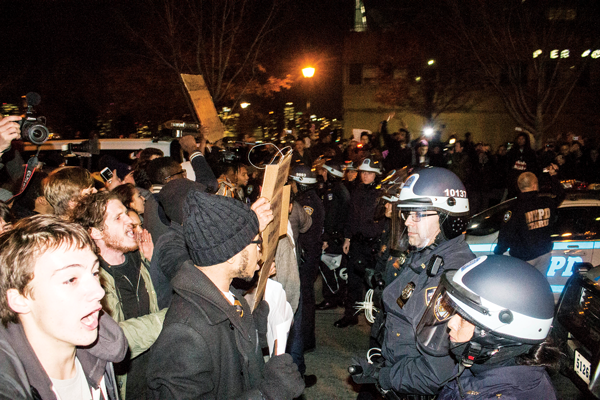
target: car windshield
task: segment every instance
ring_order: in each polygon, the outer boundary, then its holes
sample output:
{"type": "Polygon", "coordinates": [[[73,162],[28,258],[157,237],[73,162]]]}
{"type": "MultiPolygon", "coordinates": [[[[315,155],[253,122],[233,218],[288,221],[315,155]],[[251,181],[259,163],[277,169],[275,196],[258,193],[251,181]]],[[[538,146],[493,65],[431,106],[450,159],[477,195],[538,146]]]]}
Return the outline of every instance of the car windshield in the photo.
{"type": "Polygon", "coordinates": [[[552,229],[551,235],[553,240],[597,240],[600,236],[600,207],[590,206],[588,207],[569,207],[559,208],[557,214],[557,219],[552,229]]]}

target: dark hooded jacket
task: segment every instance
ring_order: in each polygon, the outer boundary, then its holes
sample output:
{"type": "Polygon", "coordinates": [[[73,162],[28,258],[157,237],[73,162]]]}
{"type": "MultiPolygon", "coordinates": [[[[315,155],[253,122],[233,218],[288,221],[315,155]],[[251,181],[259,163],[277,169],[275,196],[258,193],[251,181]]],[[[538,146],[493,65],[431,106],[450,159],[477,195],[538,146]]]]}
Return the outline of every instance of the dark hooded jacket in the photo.
{"type": "MultiPolygon", "coordinates": [[[[51,381],[33,350],[26,337],[21,324],[9,323],[8,327],[0,326],[0,399],[8,399],[12,400],[31,399],[57,400],[57,396],[53,390],[51,381]]],[[[122,361],[127,351],[127,342],[123,332],[116,322],[107,314],[103,313],[99,318],[98,340],[89,348],[77,348],[77,356],[91,388],[97,389],[103,377],[109,400],[118,400],[118,390],[112,363],[122,361]]]]}
{"type": "Polygon", "coordinates": [[[258,335],[250,308],[240,292],[230,288],[241,303],[244,311],[242,318],[208,277],[188,261],[181,268],[172,282],[174,293],[170,307],[165,319],[162,332],[152,348],[147,377],[149,387],[152,392],[151,398],[227,399],[262,400],[262,396],[258,388],[262,375],[264,364],[261,348],[258,342],[258,335]]]}

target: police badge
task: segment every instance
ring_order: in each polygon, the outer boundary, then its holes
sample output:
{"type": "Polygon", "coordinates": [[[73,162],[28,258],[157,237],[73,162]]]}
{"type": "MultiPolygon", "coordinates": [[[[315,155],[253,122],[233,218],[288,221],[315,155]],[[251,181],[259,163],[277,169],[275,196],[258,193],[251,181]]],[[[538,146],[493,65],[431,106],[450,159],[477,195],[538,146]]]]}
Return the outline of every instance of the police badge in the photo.
{"type": "Polygon", "coordinates": [[[413,282],[409,282],[402,291],[401,296],[397,299],[397,303],[400,308],[403,308],[406,303],[408,300],[412,295],[414,291],[416,286],[413,282]]]}

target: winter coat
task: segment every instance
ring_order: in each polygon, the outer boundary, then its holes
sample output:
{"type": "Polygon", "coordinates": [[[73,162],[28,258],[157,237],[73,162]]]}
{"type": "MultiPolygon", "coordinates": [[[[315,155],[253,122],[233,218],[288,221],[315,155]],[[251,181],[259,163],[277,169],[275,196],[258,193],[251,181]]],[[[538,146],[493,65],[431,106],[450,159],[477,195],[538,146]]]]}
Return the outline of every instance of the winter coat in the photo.
{"type": "Polygon", "coordinates": [[[170,307],[165,319],[162,332],[151,350],[148,374],[148,383],[153,399],[167,398],[208,399],[250,399],[262,400],[262,396],[257,387],[262,378],[264,363],[258,340],[258,335],[250,308],[241,293],[231,288],[243,307],[242,318],[212,281],[189,261],[184,264],[172,282],[174,293],[170,307]]]}
{"type": "Polygon", "coordinates": [[[459,268],[476,257],[468,247],[463,235],[443,242],[436,246],[430,246],[421,251],[411,253],[402,266],[398,275],[384,290],[383,299],[386,313],[385,330],[382,349],[382,354],[385,359],[385,366],[379,371],[379,382],[383,388],[409,394],[435,394],[446,379],[451,378],[455,363],[451,356],[434,357],[420,352],[417,347],[415,335],[416,328],[436,289],[443,272],[459,268]],[[431,277],[427,274],[426,267],[435,254],[443,258],[443,264],[435,276],[431,277]],[[403,295],[403,291],[411,286],[415,289],[407,296],[403,295]],[[402,296],[404,300],[403,308],[399,307],[398,300],[402,296]]]}
{"type": "Polygon", "coordinates": [[[485,400],[489,399],[516,400],[528,400],[533,399],[556,400],[556,392],[544,367],[528,366],[509,366],[489,369],[475,375],[469,370],[465,370],[459,379],[465,396],[461,397],[457,381],[453,380],[445,386],[438,396],[436,400],[485,400]]]}
{"type": "MultiPolygon", "coordinates": [[[[147,266],[148,262],[140,257],[141,278],[144,282],[149,298],[150,314],[135,318],[125,319],[125,318],[113,276],[105,269],[106,262],[101,259],[100,279],[106,294],[102,301],[103,309],[108,312],[124,331],[130,349],[130,353],[129,357],[134,358],[146,351],[152,346],[160,334],[167,309],[159,310],[157,298],[147,266]]],[[[122,400],[126,399],[125,394],[127,375],[118,375],[118,381],[122,400]]]]}
{"type": "MultiPolygon", "coordinates": [[[[21,400],[37,399],[52,400],[58,399],[52,383],[26,337],[21,324],[9,323],[6,328],[0,323],[0,399],[21,400]]],[[[106,314],[101,314],[99,320],[98,339],[91,347],[83,348],[77,348],[76,355],[86,376],[90,388],[99,389],[102,379],[106,388],[107,400],[118,400],[118,390],[112,363],[122,361],[127,351],[127,343],[123,332],[112,318],[106,314]]]]}

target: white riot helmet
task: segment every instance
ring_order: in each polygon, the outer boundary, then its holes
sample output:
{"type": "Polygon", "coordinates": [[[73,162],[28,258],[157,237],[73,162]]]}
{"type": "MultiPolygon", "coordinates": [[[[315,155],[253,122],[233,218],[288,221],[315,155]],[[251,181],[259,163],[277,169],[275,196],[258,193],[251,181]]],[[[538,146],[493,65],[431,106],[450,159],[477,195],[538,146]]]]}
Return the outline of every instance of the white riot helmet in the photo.
{"type": "Polygon", "coordinates": [[[365,158],[358,168],[358,171],[363,172],[373,172],[377,174],[377,175],[381,175],[381,163],[378,161],[374,160],[370,158],[365,158]]]}
{"type": "Polygon", "coordinates": [[[343,178],[344,174],[342,170],[342,168],[339,163],[332,160],[327,160],[324,165],[323,163],[323,168],[330,174],[334,177],[339,178],[343,178]]]}
{"type": "Polygon", "coordinates": [[[473,363],[484,363],[491,359],[515,357],[528,351],[533,345],[541,343],[546,339],[552,324],[554,313],[554,299],[551,288],[546,279],[536,268],[525,262],[513,257],[494,255],[480,257],[468,263],[456,271],[445,272],[436,291],[430,301],[416,331],[418,345],[421,350],[432,355],[447,355],[453,349],[464,345],[466,350],[460,352],[463,364],[469,367],[473,363]],[[455,314],[474,325],[473,336],[464,343],[450,341],[448,333],[448,323],[455,314]]]}
{"type": "Polygon", "coordinates": [[[440,215],[440,227],[445,239],[452,239],[462,234],[468,223],[470,209],[467,192],[462,182],[454,173],[444,168],[434,167],[426,167],[414,171],[406,180],[402,186],[397,206],[401,212],[406,212],[428,210],[436,210],[440,215]]]}

